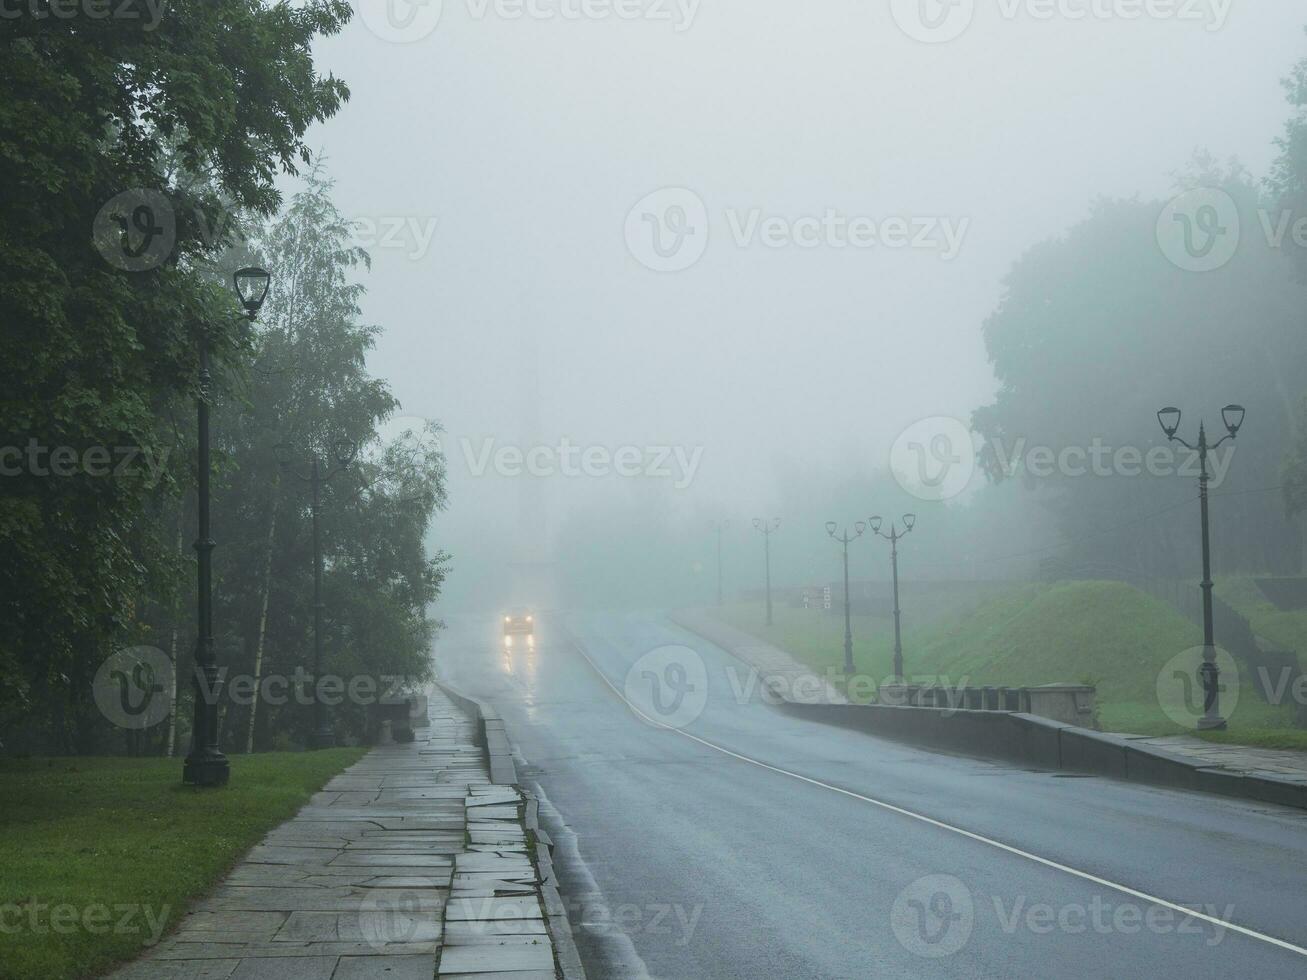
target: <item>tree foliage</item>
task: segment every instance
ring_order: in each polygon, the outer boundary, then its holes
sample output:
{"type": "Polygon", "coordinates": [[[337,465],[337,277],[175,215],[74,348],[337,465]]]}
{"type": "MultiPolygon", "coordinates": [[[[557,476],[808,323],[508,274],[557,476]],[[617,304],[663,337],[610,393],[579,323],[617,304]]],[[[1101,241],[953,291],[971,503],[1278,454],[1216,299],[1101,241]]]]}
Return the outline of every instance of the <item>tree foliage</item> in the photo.
{"type": "MultiPolygon", "coordinates": [[[[0,22],[0,178],[7,191],[0,200],[0,312],[7,352],[0,369],[0,445],[5,451],[0,500],[0,725],[10,727],[38,714],[49,719],[56,749],[90,750],[103,726],[88,704],[91,675],[110,650],[127,641],[189,648],[194,507],[191,502],[198,339],[207,334],[214,354],[215,443],[218,520],[267,527],[267,492],[275,441],[367,440],[394,404],[387,390],[362,369],[373,330],[356,326],[358,287],[343,283],[361,256],[341,254],[340,236],[282,243],[276,234],[305,224],[303,214],[271,227],[265,251],[293,265],[305,250],[337,248],[298,265],[309,275],[269,301],[269,328],[253,332],[238,311],[227,276],[250,252],[239,234],[279,210],[278,174],[294,175],[313,159],[303,137],[310,125],[333,116],[349,96],[343,81],[318,73],[310,50],[315,39],[339,32],[352,13],[346,0],[172,0],[153,23],[149,4],[115,2],[112,17],[52,17],[42,4],[23,4],[0,22]]],[[[219,559],[219,602],[237,623],[248,619],[241,592],[247,569],[228,552],[219,559]]],[[[416,571],[408,617],[439,579],[429,567],[416,571]]],[[[299,199],[300,207],[322,207],[325,192],[299,199]]],[[[298,508],[287,513],[287,527],[301,533],[298,508]]],[[[439,487],[438,469],[424,474],[439,487]]],[[[409,534],[421,521],[394,529],[409,534]]]]}

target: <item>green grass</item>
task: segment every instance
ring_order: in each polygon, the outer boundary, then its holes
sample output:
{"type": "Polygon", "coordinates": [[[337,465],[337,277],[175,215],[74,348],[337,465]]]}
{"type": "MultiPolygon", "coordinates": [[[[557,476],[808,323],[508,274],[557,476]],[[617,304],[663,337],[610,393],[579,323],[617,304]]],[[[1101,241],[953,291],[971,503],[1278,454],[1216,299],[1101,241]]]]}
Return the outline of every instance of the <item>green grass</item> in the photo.
{"type": "MultiPolygon", "coordinates": [[[[1190,731],[1169,719],[1157,701],[1157,678],[1174,656],[1202,644],[1201,630],[1167,604],[1120,582],[1075,582],[1054,584],[1020,584],[971,604],[933,610],[914,621],[914,609],[905,602],[903,646],[906,678],[909,682],[985,686],[1032,686],[1054,683],[1089,683],[1097,687],[1100,723],[1104,730],[1166,735],[1190,731]]],[[[821,672],[840,673],[843,663],[843,616],[835,613],[782,607],[774,609],[774,627],[766,628],[759,604],[736,604],[719,611],[723,619],[786,650],[821,672]]],[[[1292,729],[1293,708],[1268,706],[1255,696],[1249,677],[1240,685],[1243,695],[1228,716],[1232,730],[1213,739],[1268,745],[1269,732],[1279,735],[1288,748],[1302,746],[1301,733],[1292,729]]],[[[893,623],[887,618],[855,616],[852,623],[857,671],[879,680],[892,672],[893,623]]]]}
{"type": "Polygon", "coordinates": [[[1266,599],[1252,577],[1238,576],[1217,581],[1215,593],[1249,620],[1256,634],[1281,650],[1290,650],[1297,653],[1300,661],[1307,667],[1307,610],[1281,611],[1266,599]]]}
{"type": "Polygon", "coordinates": [[[0,979],[70,980],[101,975],[117,962],[133,958],[167,929],[270,829],[294,815],[332,776],[361,758],[364,749],[336,749],[312,753],[274,753],[231,757],[231,784],[223,789],[198,790],[181,784],[181,759],[76,758],[0,760],[0,932],[0,979]],[[76,915],[76,921],[65,921],[57,915],[76,915]]]}

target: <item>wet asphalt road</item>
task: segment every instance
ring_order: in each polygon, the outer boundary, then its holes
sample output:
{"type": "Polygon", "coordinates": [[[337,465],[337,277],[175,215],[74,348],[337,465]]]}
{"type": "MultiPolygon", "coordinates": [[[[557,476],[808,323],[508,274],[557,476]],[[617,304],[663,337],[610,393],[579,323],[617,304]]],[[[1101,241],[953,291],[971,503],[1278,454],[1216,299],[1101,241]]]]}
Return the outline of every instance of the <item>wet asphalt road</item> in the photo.
{"type": "Polygon", "coordinates": [[[557,859],[580,951],[590,977],[727,978],[1010,977],[1203,978],[1307,976],[1307,956],[1274,941],[1307,948],[1307,812],[1123,784],[1100,778],[1070,778],[926,752],[866,735],[788,718],[761,702],[742,663],[654,613],[541,615],[534,644],[518,639],[507,650],[496,618],[454,617],[436,647],[439,676],[498,707],[521,756],[522,776],[545,797],[544,824],[562,849],[557,859]],[[642,720],[633,706],[711,745],[642,720]],[[1210,916],[1210,922],[1154,900],[1210,916]]]}

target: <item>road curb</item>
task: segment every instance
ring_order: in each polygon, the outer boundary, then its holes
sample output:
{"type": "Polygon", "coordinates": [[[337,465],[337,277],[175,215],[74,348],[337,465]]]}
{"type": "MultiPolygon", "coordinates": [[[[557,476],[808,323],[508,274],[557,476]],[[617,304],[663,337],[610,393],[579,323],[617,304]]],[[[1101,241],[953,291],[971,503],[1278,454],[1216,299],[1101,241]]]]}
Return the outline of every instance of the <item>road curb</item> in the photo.
{"type": "MultiPolygon", "coordinates": [[[[1160,787],[1307,809],[1307,783],[1278,778],[1268,773],[1224,769],[1121,736],[1091,730],[1023,713],[885,705],[799,703],[790,699],[782,686],[769,684],[772,707],[794,717],[965,756],[1012,763],[1048,770],[1089,774],[1160,787]]],[[[737,654],[718,631],[699,629],[696,616],[672,613],[667,617],[678,626],[715,644],[750,667],[750,658],[737,654]]]]}
{"type": "Polygon", "coordinates": [[[541,902],[554,950],[557,970],[562,980],[585,980],[586,976],[574,939],[566,905],[561,897],[552,859],[553,842],[538,822],[538,800],[519,782],[511,745],[502,719],[492,706],[464,694],[442,681],[436,679],[435,684],[463,710],[476,720],[479,736],[487,754],[492,784],[514,786],[524,799],[523,825],[536,838],[533,853],[540,879],[541,902]]]}

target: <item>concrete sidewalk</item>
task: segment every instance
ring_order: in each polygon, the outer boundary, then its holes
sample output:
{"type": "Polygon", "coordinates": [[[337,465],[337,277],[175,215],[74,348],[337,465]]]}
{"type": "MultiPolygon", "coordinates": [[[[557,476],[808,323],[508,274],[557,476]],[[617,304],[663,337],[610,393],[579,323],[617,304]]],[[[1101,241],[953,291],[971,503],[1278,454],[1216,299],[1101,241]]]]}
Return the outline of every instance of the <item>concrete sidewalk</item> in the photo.
{"type": "Polygon", "coordinates": [[[434,976],[475,980],[555,980],[555,955],[545,922],[539,880],[524,822],[524,800],[516,786],[492,785],[474,721],[438,689],[429,694],[430,729],[418,729],[415,743],[378,748],[333,780],[294,818],[271,832],[150,954],[113,974],[112,980],[429,980],[434,976]]]}
{"type": "Polygon", "coordinates": [[[705,609],[682,609],[667,613],[668,618],[677,625],[707,639],[757,671],[763,680],[773,689],[784,693],[787,700],[804,704],[849,704],[845,695],[809,666],[803,664],[788,652],[720,620],[705,609]]]}
{"type": "Polygon", "coordinates": [[[1262,748],[1233,744],[1211,742],[1193,735],[1145,736],[1123,734],[1119,736],[1141,744],[1150,745],[1173,754],[1189,757],[1207,767],[1227,770],[1255,777],[1267,777],[1294,782],[1307,787],[1307,752],[1262,748]]]}

